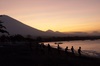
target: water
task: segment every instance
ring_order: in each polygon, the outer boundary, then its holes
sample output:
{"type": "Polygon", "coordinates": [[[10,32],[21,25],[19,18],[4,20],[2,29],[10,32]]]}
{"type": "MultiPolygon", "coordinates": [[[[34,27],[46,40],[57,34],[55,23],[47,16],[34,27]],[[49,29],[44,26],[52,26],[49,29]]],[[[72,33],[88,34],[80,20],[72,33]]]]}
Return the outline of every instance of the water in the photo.
{"type": "MultiPolygon", "coordinates": [[[[94,56],[100,58],[100,40],[96,40],[92,41],[91,40],[87,40],[83,41],[59,41],[63,43],[64,44],[59,44],[60,47],[63,48],[63,51],[67,45],[69,49],[69,52],[72,45],[73,47],[74,45],[74,48],[77,54],[77,51],[80,46],[81,47],[82,53],[82,54],[90,56],[94,56]]],[[[57,44],[54,43],[56,42],[46,42],[43,44],[47,45],[49,43],[53,48],[57,48],[57,44]]]]}

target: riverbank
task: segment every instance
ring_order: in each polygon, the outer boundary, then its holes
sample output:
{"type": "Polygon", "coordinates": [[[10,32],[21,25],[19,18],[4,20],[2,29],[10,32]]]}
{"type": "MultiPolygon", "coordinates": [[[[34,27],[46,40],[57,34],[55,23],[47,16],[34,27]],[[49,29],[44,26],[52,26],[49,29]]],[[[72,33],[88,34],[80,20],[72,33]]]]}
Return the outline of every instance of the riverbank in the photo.
{"type": "Polygon", "coordinates": [[[47,46],[42,45],[35,43],[25,43],[27,44],[17,45],[7,45],[0,47],[0,66],[23,66],[21,65],[26,66],[93,66],[97,65],[95,66],[100,66],[100,59],[96,58],[89,57],[85,56],[81,56],[81,57],[77,55],[75,55],[69,52],[67,53],[63,52],[65,51],[60,50],[58,51],[57,49],[53,48],[50,47],[49,50],[47,46]]]}

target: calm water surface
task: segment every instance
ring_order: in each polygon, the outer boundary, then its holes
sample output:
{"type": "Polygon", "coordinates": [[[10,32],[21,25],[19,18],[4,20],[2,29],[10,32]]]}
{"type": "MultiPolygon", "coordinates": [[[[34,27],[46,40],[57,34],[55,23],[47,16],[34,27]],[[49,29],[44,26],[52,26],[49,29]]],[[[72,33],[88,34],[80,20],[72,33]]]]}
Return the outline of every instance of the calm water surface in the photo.
{"type": "MultiPolygon", "coordinates": [[[[100,40],[96,40],[92,41],[90,40],[87,40],[83,41],[59,41],[63,43],[64,44],[59,44],[61,48],[62,47],[64,50],[67,45],[69,49],[69,52],[72,45],[73,47],[74,45],[74,48],[77,54],[77,50],[80,46],[82,48],[83,54],[93,56],[100,57],[100,40]]],[[[52,47],[57,48],[57,44],[54,43],[56,42],[46,42],[43,44],[47,45],[49,43],[52,47]]]]}

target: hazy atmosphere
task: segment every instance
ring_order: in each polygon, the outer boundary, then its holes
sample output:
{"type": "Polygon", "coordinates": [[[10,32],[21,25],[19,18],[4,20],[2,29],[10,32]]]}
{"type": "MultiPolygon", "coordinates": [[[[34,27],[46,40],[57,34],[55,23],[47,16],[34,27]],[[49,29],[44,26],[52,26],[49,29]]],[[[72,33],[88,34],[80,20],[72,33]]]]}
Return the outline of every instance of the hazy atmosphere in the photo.
{"type": "Polygon", "coordinates": [[[19,0],[21,1],[17,0],[0,0],[0,14],[5,14],[15,18],[20,21],[23,22],[23,23],[36,28],[41,30],[45,31],[49,29],[56,31],[67,32],[75,32],[79,31],[83,32],[96,31],[100,31],[100,0],[19,0]]]}
{"type": "Polygon", "coordinates": [[[96,66],[100,66],[100,0],[0,0],[0,66],[96,66]]]}

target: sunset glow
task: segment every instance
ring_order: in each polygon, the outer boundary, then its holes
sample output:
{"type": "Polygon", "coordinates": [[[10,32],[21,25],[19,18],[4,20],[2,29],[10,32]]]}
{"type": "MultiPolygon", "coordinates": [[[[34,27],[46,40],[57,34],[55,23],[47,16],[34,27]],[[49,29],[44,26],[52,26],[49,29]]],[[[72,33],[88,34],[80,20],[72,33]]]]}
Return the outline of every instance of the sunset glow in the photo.
{"type": "Polygon", "coordinates": [[[100,0],[0,0],[0,13],[1,15],[4,14],[12,17],[30,26],[38,29],[41,30],[45,31],[49,29],[56,31],[67,32],[72,32],[79,31],[83,32],[94,31],[100,31],[100,0]]]}

